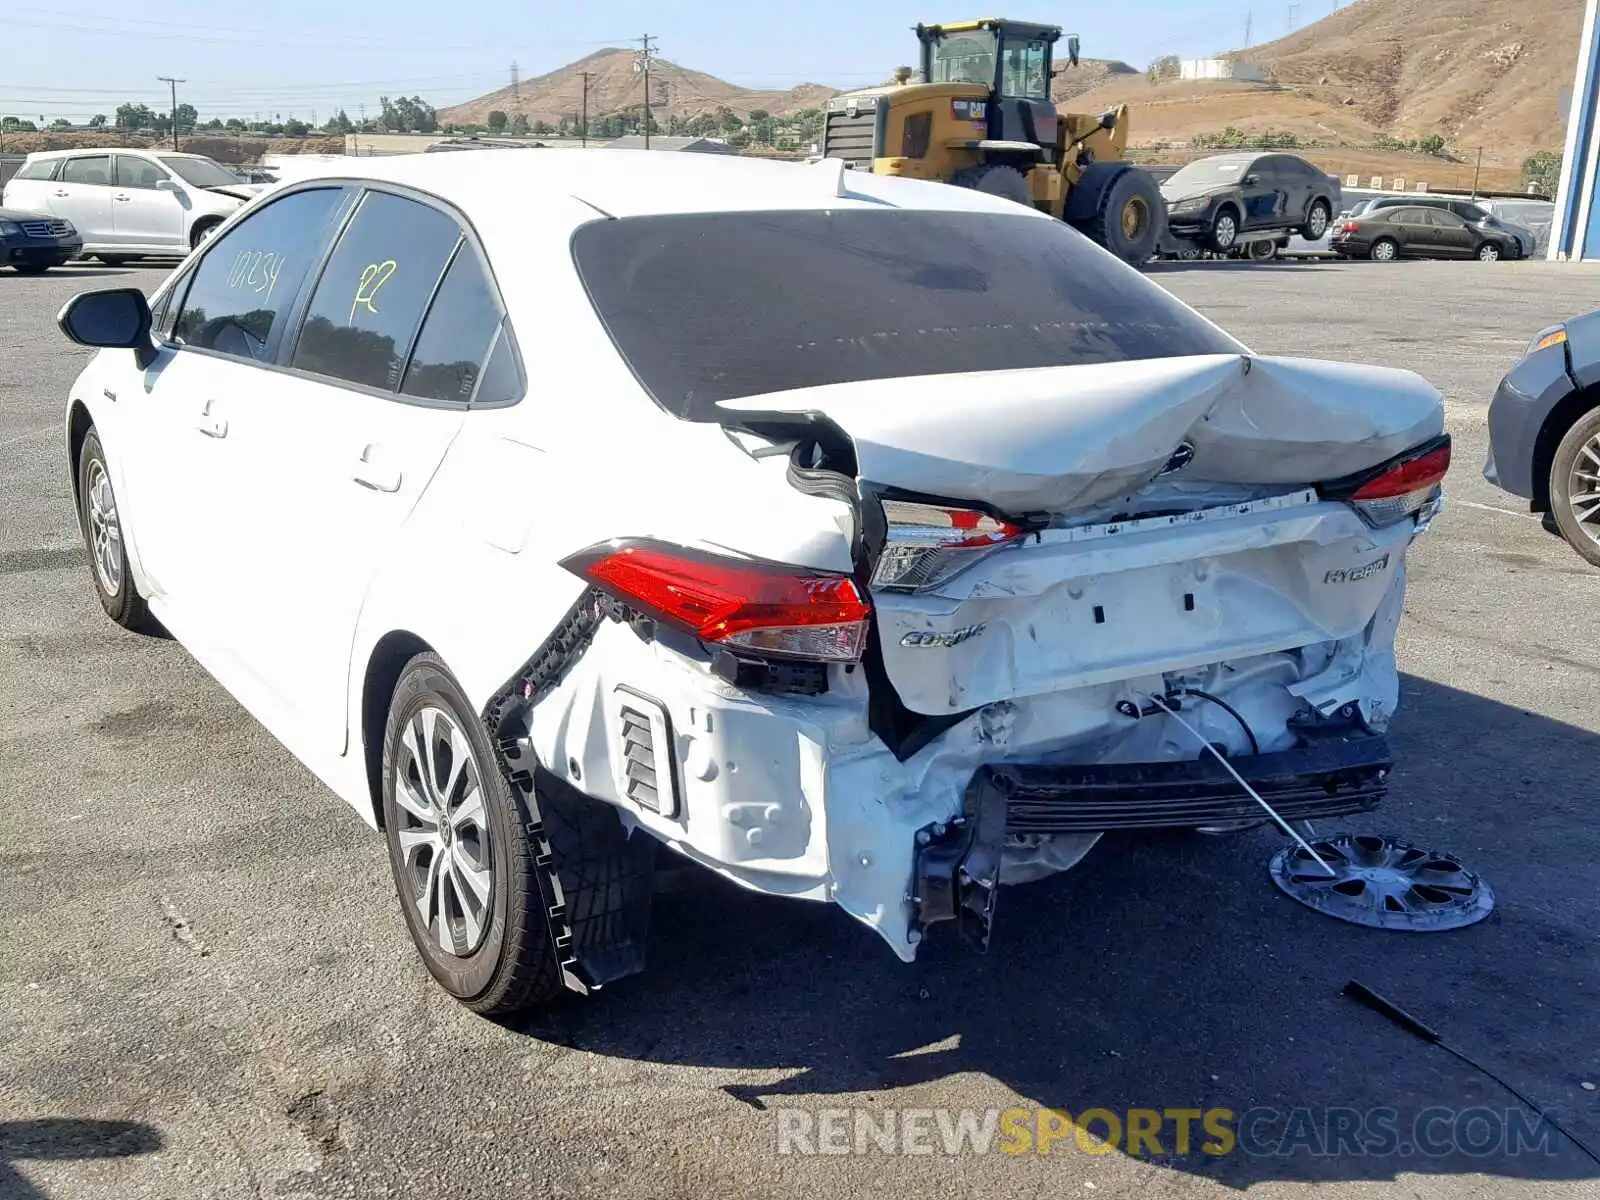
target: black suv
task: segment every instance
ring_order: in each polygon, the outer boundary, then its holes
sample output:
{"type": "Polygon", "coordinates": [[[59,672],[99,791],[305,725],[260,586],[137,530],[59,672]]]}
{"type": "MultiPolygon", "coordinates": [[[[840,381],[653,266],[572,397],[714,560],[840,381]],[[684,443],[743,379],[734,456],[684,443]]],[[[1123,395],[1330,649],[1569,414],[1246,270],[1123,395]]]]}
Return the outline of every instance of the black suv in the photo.
{"type": "Polygon", "coordinates": [[[1240,152],[1207,157],[1185,165],[1160,185],[1167,204],[1169,229],[1177,236],[1203,239],[1211,250],[1230,251],[1241,233],[1276,229],[1315,241],[1324,236],[1343,196],[1339,181],[1299,156],[1284,153],[1240,152]]]}

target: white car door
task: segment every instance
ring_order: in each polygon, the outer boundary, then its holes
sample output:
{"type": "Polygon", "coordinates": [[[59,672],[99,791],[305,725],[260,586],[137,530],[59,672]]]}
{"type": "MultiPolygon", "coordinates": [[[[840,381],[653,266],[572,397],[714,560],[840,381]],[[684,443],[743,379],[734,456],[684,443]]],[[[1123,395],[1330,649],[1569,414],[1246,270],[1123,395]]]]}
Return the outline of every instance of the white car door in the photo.
{"type": "Polygon", "coordinates": [[[163,167],[145,158],[119,153],[115,156],[112,201],[113,234],[118,245],[146,248],[186,248],[184,230],[186,212],[174,191],[160,189],[159,184],[173,178],[163,167]]]}
{"type": "Polygon", "coordinates": [[[238,416],[260,407],[285,377],[268,369],[302,285],[319,258],[347,193],[340,187],[324,187],[287,195],[262,209],[211,245],[178,285],[157,331],[163,350],[137,387],[123,387],[116,404],[129,413],[124,421],[131,449],[124,471],[130,525],[149,581],[184,626],[180,636],[210,645],[226,641],[233,598],[257,568],[236,545],[238,510],[249,501],[236,484],[256,448],[238,416]]]}
{"type": "Polygon", "coordinates": [[[335,754],[345,750],[347,684],[352,641],[367,591],[459,430],[500,322],[499,310],[475,252],[452,214],[417,200],[373,190],[364,197],[317,280],[294,346],[283,348],[288,373],[279,375],[271,396],[253,397],[230,412],[252,450],[231,485],[248,499],[234,528],[253,571],[253,586],[236,597],[252,667],[302,733],[335,754]]]}
{"type": "Polygon", "coordinates": [[[115,245],[112,212],[112,159],[109,154],[74,156],[63,163],[54,186],[47,194],[51,212],[70,221],[81,234],[86,245],[115,245]]]}

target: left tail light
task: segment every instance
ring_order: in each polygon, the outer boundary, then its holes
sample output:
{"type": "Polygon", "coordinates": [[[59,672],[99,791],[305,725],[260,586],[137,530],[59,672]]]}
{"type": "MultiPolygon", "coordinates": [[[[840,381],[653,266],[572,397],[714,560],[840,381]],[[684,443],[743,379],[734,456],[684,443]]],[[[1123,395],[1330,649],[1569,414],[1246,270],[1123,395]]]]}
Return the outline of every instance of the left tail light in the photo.
{"type": "Polygon", "coordinates": [[[564,559],[562,565],[621,602],[650,617],[685,630],[705,642],[740,649],[756,655],[811,661],[859,661],[866,646],[871,609],[852,577],[763,561],[720,555],[641,538],[602,544],[564,559]]]}
{"type": "Polygon", "coordinates": [[[887,524],[887,536],[872,575],[872,588],[902,592],[915,592],[933,587],[975,564],[978,560],[1025,537],[1028,531],[1024,526],[977,510],[886,499],[882,504],[887,524]]]}
{"type": "Polygon", "coordinates": [[[1376,528],[1386,527],[1419,512],[1439,490],[1451,462],[1451,443],[1449,435],[1445,434],[1400,455],[1374,470],[1323,485],[1319,490],[1324,498],[1341,500],[1351,504],[1368,524],[1376,528]]]}

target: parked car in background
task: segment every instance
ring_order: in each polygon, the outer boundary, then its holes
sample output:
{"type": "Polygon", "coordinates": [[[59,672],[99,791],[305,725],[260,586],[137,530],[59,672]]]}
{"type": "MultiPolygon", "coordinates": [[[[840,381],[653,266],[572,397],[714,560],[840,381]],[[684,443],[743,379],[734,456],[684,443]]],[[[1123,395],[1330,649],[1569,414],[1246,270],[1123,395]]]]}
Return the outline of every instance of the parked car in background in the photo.
{"type": "Polygon", "coordinates": [[[282,186],[239,215],[152,295],[131,287],[80,294],[58,318],[70,339],[101,348],[72,385],[61,427],[95,591],[109,618],[131,627],[153,614],[259,720],[386,839],[399,907],[420,956],[443,988],[479,1012],[506,1012],[609,983],[644,966],[653,855],[675,853],[757,893],[837,904],[909,962],[930,927],[988,939],[997,889],[1071,868],[1110,830],[1235,826],[1261,819],[1240,777],[1292,821],[1369,811],[1383,800],[1394,757],[1382,733],[1401,698],[1393,651],[1409,548],[1438,510],[1451,451],[1439,391],[1411,371],[1258,354],[1066,224],[1010,200],[931,182],[731,157],[614,151],[372,157],[282,186]]]}
{"type": "Polygon", "coordinates": [[[1164,180],[1159,187],[1167,205],[1169,229],[1180,237],[1202,237],[1214,251],[1230,251],[1241,233],[1265,230],[1284,230],[1315,242],[1323,237],[1341,200],[1341,183],[1298,155],[1279,153],[1241,152],[1211,156],[1188,164],[1164,180]]]}
{"type": "Polygon", "coordinates": [[[19,274],[39,274],[77,258],[83,250],[82,237],[70,222],[47,214],[0,207],[0,265],[8,265],[19,274]]]}
{"type": "Polygon", "coordinates": [[[1537,332],[1521,360],[1502,378],[1488,410],[1489,448],[1483,474],[1490,483],[1529,502],[1530,511],[1544,514],[1571,546],[1590,563],[1600,567],[1600,309],[1537,332]]]}
{"type": "Polygon", "coordinates": [[[1535,251],[1536,239],[1532,231],[1497,216],[1470,199],[1423,193],[1403,196],[1380,197],[1371,201],[1363,216],[1392,208],[1407,207],[1425,207],[1451,212],[1473,227],[1494,230],[1507,234],[1514,242],[1514,252],[1507,257],[1522,259],[1532,257],[1535,251]]]}
{"type": "Polygon", "coordinates": [[[262,187],[244,182],[212,159],[198,155],[143,149],[88,149],[31,153],[0,195],[0,204],[45,213],[69,221],[83,237],[83,253],[112,265],[136,257],[185,255],[262,187]]]}
{"type": "Polygon", "coordinates": [[[1346,258],[1368,258],[1385,262],[1403,258],[1477,259],[1485,262],[1516,256],[1516,241],[1510,233],[1492,227],[1471,225],[1450,211],[1421,205],[1381,208],[1374,205],[1358,217],[1345,219],[1335,227],[1330,244],[1333,253],[1346,258]]]}

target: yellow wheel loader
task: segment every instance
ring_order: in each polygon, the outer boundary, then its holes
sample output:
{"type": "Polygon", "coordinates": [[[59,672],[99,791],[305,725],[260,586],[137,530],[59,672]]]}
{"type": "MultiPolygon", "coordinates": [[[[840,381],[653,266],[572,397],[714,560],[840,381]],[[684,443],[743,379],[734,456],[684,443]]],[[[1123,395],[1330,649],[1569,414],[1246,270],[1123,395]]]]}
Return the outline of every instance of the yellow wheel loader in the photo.
{"type": "MultiPolygon", "coordinates": [[[[1049,95],[1055,49],[1063,34],[1060,27],[992,18],[915,28],[921,45],[921,79],[841,95],[828,102],[821,154],[846,160],[854,169],[963,186],[1033,206],[1069,223],[1124,260],[1139,266],[1151,257],[1163,242],[1165,206],[1153,175],[1123,160],[1128,135],[1126,106],[1099,116],[1058,112],[1049,95]]],[[[1078,37],[1065,39],[1069,62],[1078,65],[1078,37]]]]}

